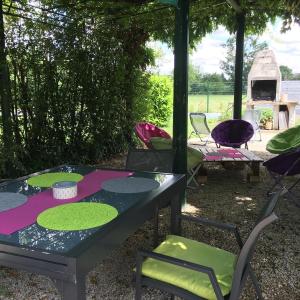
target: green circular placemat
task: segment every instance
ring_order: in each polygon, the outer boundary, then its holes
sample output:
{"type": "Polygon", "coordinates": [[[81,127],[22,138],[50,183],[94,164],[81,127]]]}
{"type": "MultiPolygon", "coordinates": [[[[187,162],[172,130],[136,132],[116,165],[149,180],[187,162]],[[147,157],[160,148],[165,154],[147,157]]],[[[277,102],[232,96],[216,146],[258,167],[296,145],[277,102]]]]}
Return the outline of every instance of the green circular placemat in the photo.
{"type": "Polygon", "coordinates": [[[79,203],[75,203],[60,205],[46,210],[40,214],[37,218],[37,223],[41,226],[48,229],[55,230],[66,231],[82,230],[89,229],[103,225],[109,222],[115,218],[118,214],[117,209],[112,206],[106,204],[87,202],[81,202],[79,203]]]}
{"type": "Polygon", "coordinates": [[[77,182],[83,179],[83,176],[79,174],[75,173],[59,172],[55,172],[57,173],[47,173],[35,176],[28,179],[28,184],[32,186],[41,187],[50,187],[55,183],[61,181],[73,181],[77,182]]]}

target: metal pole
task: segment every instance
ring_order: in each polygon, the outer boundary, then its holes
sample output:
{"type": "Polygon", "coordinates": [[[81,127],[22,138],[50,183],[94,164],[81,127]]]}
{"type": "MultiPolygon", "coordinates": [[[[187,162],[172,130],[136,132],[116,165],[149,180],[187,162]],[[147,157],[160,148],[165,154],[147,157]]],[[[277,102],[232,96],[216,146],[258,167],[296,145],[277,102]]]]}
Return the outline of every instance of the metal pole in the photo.
{"type": "Polygon", "coordinates": [[[175,150],[175,159],[174,172],[185,174],[187,173],[187,130],[188,98],[188,46],[189,16],[189,0],[178,0],[178,5],[176,9],[175,23],[175,35],[174,58],[174,91],[173,114],[173,146],[175,150]]]}
{"type": "Polygon", "coordinates": [[[245,15],[242,13],[238,13],[236,16],[237,23],[236,44],[235,67],[235,71],[234,94],[234,101],[233,118],[236,119],[241,119],[242,105],[242,100],[243,78],[243,66],[244,44],[245,21],[245,15]]]}
{"type": "Polygon", "coordinates": [[[208,114],[209,111],[209,107],[210,95],[209,84],[207,81],[207,110],[206,108],[208,114]]]}

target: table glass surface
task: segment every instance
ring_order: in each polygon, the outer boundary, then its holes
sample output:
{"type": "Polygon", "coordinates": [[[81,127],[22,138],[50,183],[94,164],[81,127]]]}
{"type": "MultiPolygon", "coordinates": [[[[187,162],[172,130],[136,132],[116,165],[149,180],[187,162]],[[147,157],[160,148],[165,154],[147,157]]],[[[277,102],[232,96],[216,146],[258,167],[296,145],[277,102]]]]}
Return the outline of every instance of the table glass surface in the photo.
{"type": "MultiPolygon", "coordinates": [[[[40,226],[36,222],[10,235],[6,235],[0,234],[0,243],[21,247],[64,254],[85,240],[91,235],[99,231],[103,230],[106,225],[92,229],[77,231],[57,231],[49,230],[40,226]]],[[[129,194],[119,194],[105,191],[103,189],[98,192],[79,201],[105,203],[113,206],[118,210],[119,216],[139,202],[145,200],[143,199],[153,191],[148,192],[129,194]]],[[[45,190],[45,188],[34,187],[27,184],[27,179],[30,177],[25,177],[0,185],[0,192],[17,192],[28,196],[33,195],[45,190]]],[[[141,172],[134,172],[131,176],[138,177],[144,177],[153,179],[159,182],[160,186],[157,191],[164,189],[164,186],[178,175],[141,172]]],[[[89,166],[60,166],[47,171],[54,172],[73,172],[85,175],[97,169],[89,166]]],[[[125,171],[123,170],[114,170],[117,171],[125,171]]],[[[43,171],[38,174],[44,173],[43,171]]]]}

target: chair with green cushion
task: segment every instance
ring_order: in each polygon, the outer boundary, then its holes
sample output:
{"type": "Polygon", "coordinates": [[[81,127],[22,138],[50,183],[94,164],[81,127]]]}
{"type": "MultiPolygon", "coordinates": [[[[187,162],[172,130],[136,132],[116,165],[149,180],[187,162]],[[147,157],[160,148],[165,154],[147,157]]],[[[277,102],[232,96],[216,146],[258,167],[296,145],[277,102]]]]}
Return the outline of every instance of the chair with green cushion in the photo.
{"type": "Polygon", "coordinates": [[[158,288],[185,299],[223,299],[238,300],[247,278],[249,275],[255,288],[258,299],[262,299],[261,292],[250,264],[256,242],[259,234],[265,226],[277,219],[276,215],[273,213],[281,193],[277,193],[275,196],[268,200],[264,207],[256,225],[250,234],[246,242],[244,244],[235,225],[217,222],[202,218],[180,215],[179,219],[195,222],[199,224],[211,226],[222,230],[226,230],[234,234],[241,250],[239,255],[196,241],[192,240],[176,235],[169,235],[164,242],[159,245],[153,252],[145,251],[139,251],[137,258],[136,277],[136,300],[141,299],[142,291],[141,287],[146,286],[158,288]]]}
{"type": "Polygon", "coordinates": [[[281,154],[300,147],[300,125],[293,127],[286,130],[276,135],[268,142],[266,147],[267,151],[268,151],[275,154],[281,154]]]}
{"type": "MultiPolygon", "coordinates": [[[[190,175],[187,181],[187,182],[188,187],[192,181],[194,182],[197,187],[198,183],[195,178],[202,164],[204,156],[201,152],[195,149],[188,146],[187,149],[187,167],[189,175],[190,175]]],[[[172,139],[168,139],[160,137],[154,137],[150,138],[150,143],[153,149],[160,150],[168,150],[172,149],[172,143],[173,143],[172,139]]]]}

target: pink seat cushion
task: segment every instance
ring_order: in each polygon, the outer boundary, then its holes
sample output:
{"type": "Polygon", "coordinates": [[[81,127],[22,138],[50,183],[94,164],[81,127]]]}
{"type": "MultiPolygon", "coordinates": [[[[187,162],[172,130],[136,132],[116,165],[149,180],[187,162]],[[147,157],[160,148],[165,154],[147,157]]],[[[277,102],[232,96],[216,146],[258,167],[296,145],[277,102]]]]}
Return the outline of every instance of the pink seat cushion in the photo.
{"type": "Polygon", "coordinates": [[[171,137],[167,132],[153,124],[146,122],[139,122],[141,123],[137,123],[135,127],[135,131],[137,135],[144,143],[148,148],[152,148],[151,147],[150,139],[153,137],[161,137],[165,138],[170,139],[171,137]]]}

